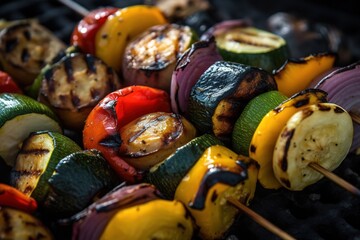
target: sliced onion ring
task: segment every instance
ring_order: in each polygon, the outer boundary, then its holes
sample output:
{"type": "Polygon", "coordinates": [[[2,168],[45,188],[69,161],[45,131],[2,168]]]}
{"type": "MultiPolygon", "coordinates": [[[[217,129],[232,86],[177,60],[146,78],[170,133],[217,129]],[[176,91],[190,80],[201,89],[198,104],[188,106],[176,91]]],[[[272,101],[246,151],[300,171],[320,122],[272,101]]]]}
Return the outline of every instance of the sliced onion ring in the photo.
{"type": "Polygon", "coordinates": [[[173,112],[181,114],[185,114],[187,110],[188,100],[190,93],[192,88],[200,77],[205,71],[209,67],[214,63],[223,59],[217,50],[214,37],[209,39],[210,40],[199,41],[192,44],[191,48],[186,51],[177,62],[175,69],[172,75],[170,92],[171,100],[171,105],[173,112]]]}
{"type": "MultiPolygon", "coordinates": [[[[335,103],[347,110],[351,115],[355,116],[360,116],[360,61],[354,63],[344,67],[339,68],[335,70],[320,80],[315,87],[316,88],[324,90],[328,93],[328,101],[335,103]]],[[[353,116],[354,132],[353,142],[350,151],[351,153],[360,147],[360,126],[359,122],[354,120],[355,118],[353,116]]]]}

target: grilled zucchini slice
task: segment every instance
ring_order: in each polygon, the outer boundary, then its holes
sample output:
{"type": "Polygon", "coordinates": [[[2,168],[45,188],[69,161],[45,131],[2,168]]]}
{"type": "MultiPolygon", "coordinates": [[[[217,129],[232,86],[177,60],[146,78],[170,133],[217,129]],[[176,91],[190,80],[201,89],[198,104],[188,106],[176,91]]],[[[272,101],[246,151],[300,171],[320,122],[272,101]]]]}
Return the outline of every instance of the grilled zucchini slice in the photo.
{"type": "Polygon", "coordinates": [[[62,158],[74,152],[80,151],[81,149],[74,141],[64,135],[56,132],[46,131],[32,132],[29,137],[24,142],[16,160],[16,163],[11,173],[11,185],[28,195],[34,198],[41,205],[48,193],[49,189],[48,181],[54,171],[56,166],[62,158]]]}
{"type": "Polygon", "coordinates": [[[254,67],[233,62],[218,61],[213,64],[203,73],[190,92],[188,111],[185,116],[190,120],[201,133],[212,133],[225,142],[230,142],[231,136],[235,122],[249,101],[256,96],[262,93],[273,90],[277,90],[277,86],[274,78],[267,71],[254,67]]]}
{"type": "Polygon", "coordinates": [[[3,93],[5,94],[0,94],[0,143],[0,155],[8,166],[14,166],[16,157],[19,150],[24,139],[28,137],[31,132],[46,130],[62,133],[62,128],[57,117],[52,110],[45,105],[40,103],[33,99],[24,95],[3,93]]]}

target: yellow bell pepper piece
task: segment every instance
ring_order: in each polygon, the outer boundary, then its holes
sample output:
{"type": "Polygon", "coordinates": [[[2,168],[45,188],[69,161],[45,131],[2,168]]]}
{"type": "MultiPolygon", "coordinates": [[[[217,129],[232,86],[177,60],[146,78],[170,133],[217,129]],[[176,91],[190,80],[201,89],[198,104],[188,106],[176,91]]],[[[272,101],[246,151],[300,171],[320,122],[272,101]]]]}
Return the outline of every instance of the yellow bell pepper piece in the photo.
{"type": "Polygon", "coordinates": [[[223,146],[215,145],[206,149],[201,157],[182,180],[177,189],[175,195],[175,199],[179,200],[185,204],[195,220],[196,225],[199,227],[199,234],[202,239],[220,239],[232,224],[235,218],[238,213],[237,209],[227,202],[226,197],[233,197],[248,205],[254,196],[256,186],[258,166],[255,162],[246,157],[239,156],[231,150],[223,146]],[[231,172],[240,174],[244,169],[236,163],[237,159],[243,162],[248,166],[248,178],[234,186],[230,186],[223,183],[215,183],[209,190],[206,195],[205,204],[203,209],[194,209],[189,204],[194,202],[197,192],[201,186],[203,178],[211,169],[218,168],[231,172]]]}
{"type": "Polygon", "coordinates": [[[336,55],[332,53],[322,53],[310,55],[304,58],[294,59],[290,59],[279,69],[274,73],[274,77],[278,86],[278,91],[289,97],[307,88],[316,77],[332,69],[334,65],[335,61],[336,55]]]}
{"type": "Polygon", "coordinates": [[[127,239],[136,240],[155,239],[192,240],[193,231],[193,223],[189,214],[187,214],[185,206],[180,202],[175,200],[171,201],[160,199],[154,200],[138,205],[119,210],[108,222],[100,238],[102,240],[127,239]]]}
{"type": "Polygon", "coordinates": [[[121,71],[123,55],[126,45],[139,34],[141,33],[151,26],[163,24],[167,23],[167,21],[160,9],[154,6],[138,5],[134,5],[119,10],[114,14],[110,16],[96,34],[95,41],[95,55],[101,59],[110,66],[117,72],[121,71]]]}
{"type": "Polygon", "coordinates": [[[309,90],[301,92],[297,94],[266,114],[263,118],[255,131],[250,144],[249,153],[249,157],[258,162],[260,166],[258,177],[259,182],[264,188],[271,189],[277,189],[282,186],[275,177],[272,166],[272,159],[275,146],[278,137],[282,129],[290,117],[298,111],[309,105],[321,102],[326,102],[326,92],[313,89],[309,89],[309,90]]]}

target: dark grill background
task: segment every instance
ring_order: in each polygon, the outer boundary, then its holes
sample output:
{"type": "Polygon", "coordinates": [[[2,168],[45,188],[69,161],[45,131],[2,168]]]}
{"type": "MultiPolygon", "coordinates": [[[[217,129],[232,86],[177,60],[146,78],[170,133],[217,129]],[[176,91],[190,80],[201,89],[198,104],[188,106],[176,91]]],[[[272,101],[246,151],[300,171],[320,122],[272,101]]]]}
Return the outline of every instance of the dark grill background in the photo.
{"type": "MultiPolygon", "coordinates": [[[[276,191],[263,190],[259,185],[255,197],[250,207],[263,216],[298,239],[346,239],[350,240],[360,239],[360,199],[347,192],[328,180],[324,179],[300,192],[291,192],[283,189],[276,191]]],[[[211,21],[225,19],[240,18],[251,18],[255,25],[266,28],[266,19],[271,15],[280,11],[296,14],[309,20],[333,25],[342,31],[345,48],[350,56],[339,64],[345,65],[360,60],[360,10],[355,5],[355,1],[329,1],[325,2],[317,0],[311,1],[275,1],[259,1],[213,0],[212,20],[207,22],[204,19],[204,24],[211,25],[211,21]]],[[[82,17],[56,1],[32,0],[2,1],[0,5],[0,18],[8,20],[27,18],[36,18],[68,44],[72,30],[82,17]]],[[[241,215],[230,231],[227,239],[278,239],[245,215],[241,215]]],[[[360,158],[354,155],[350,155],[335,172],[335,173],[360,188],[360,158]]],[[[141,1],[79,0],[78,2],[89,10],[101,6],[111,6],[122,7],[143,2],[141,1]]],[[[63,233],[55,233],[59,239],[66,239],[63,233]]]]}

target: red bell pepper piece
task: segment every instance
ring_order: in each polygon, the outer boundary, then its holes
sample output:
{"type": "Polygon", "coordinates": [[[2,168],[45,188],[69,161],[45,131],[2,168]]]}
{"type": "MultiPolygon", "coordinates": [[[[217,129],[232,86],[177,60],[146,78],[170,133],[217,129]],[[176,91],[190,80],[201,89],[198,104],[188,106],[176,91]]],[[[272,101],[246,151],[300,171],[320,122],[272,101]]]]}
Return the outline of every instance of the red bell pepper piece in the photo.
{"type": "Polygon", "coordinates": [[[103,7],[105,8],[100,8],[92,11],[80,21],[74,29],[71,38],[71,44],[79,46],[82,51],[86,53],[95,54],[95,37],[97,32],[100,28],[105,22],[109,16],[116,12],[119,8],[107,7],[103,7]]]}
{"type": "Polygon", "coordinates": [[[0,93],[18,93],[22,94],[22,91],[16,83],[12,78],[11,76],[6,73],[7,72],[0,71],[0,93]]]}
{"type": "Polygon", "coordinates": [[[2,206],[11,207],[16,209],[25,211],[30,213],[35,211],[37,208],[37,204],[36,200],[28,196],[19,190],[11,186],[6,184],[0,183],[0,206],[2,206]]]}
{"type": "Polygon", "coordinates": [[[115,91],[109,94],[95,106],[88,116],[83,131],[83,143],[85,149],[98,149],[111,166],[117,173],[120,178],[130,183],[139,182],[143,175],[121,158],[118,154],[118,149],[120,148],[121,142],[119,131],[121,127],[133,120],[145,114],[159,111],[166,112],[171,112],[170,97],[165,91],[146,86],[130,86],[115,91]]]}

